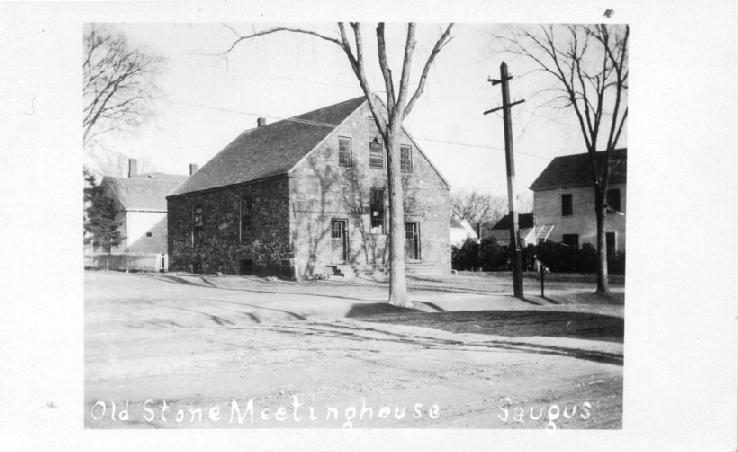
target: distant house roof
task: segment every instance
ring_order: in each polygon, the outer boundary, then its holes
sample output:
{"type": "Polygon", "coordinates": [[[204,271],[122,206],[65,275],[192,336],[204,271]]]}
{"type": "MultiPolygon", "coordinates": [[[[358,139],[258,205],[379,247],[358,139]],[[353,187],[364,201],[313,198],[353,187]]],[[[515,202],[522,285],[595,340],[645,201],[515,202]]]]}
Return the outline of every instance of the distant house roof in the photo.
{"type": "Polygon", "coordinates": [[[125,210],[144,210],[166,212],[167,208],[166,196],[167,196],[189,178],[183,175],[174,175],[159,173],[144,173],[131,178],[105,177],[102,182],[106,185],[125,210]]]}
{"type": "MultiPolygon", "coordinates": [[[[590,156],[586,153],[555,157],[529,188],[534,191],[538,191],[556,188],[565,188],[592,185],[590,156]]],[[[612,150],[610,165],[610,183],[625,183],[627,174],[627,149],[612,150]]],[[[596,161],[600,171],[604,163],[605,151],[596,152],[596,161]]]]}
{"type": "Polygon", "coordinates": [[[366,99],[362,96],[287,119],[245,131],[207,163],[171,195],[177,195],[256,180],[284,174],[294,167],[301,159],[311,151],[345,119],[364,103],[366,99]]]}
{"type": "Polygon", "coordinates": [[[450,220],[450,227],[453,228],[461,229],[465,229],[464,225],[460,219],[454,216],[452,216],[450,220]]]}
{"type": "MultiPolygon", "coordinates": [[[[533,213],[519,213],[518,216],[518,223],[519,229],[529,229],[534,227],[534,218],[533,213]]],[[[508,213],[492,227],[492,230],[509,230],[511,226],[511,217],[510,213],[508,213]]]]}

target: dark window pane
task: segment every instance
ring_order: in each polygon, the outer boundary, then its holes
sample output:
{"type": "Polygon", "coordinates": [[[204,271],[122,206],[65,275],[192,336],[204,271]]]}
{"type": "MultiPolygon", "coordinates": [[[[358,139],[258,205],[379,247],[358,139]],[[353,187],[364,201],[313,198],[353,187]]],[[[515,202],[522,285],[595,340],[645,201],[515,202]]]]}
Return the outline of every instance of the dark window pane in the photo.
{"type": "Polygon", "coordinates": [[[561,196],[562,216],[566,216],[573,215],[573,205],[572,194],[565,194],[561,196]]]}
{"type": "Polygon", "coordinates": [[[578,234],[563,234],[562,237],[562,242],[566,245],[574,248],[578,248],[578,234]]]}
{"type": "Polygon", "coordinates": [[[611,189],[607,191],[607,198],[606,202],[608,209],[619,212],[621,212],[621,204],[620,189],[611,189]]]}
{"type": "Polygon", "coordinates": [[[372,233],[384,233],[384,213],[385,209],[384,205],[385,189],[380,189],[372,188],[370,194],[370,217],[372,233]]]}
{"type": "Polygon", "coordinates": [[[240,208],[241,212],[241,217],[240,221],[241,225],[241,241],[251,232],[252,228],[252,216],[253,211],[252,204],[252,200],[250,196],[248,196],[241,199],[241,204],[240,208]]]}
{"type": "Polygon", "coordinates": [[[343,238],[344,234],[344,222],[339,220],[333,220],[332,223],[332,238],[334,238],[338,239],[343,238]]]}
{"type": "Polygon", "coordinates": [[[339,166],[350,167],[352,164],[352,151],[351,140],[348,138],[339,138],[339,166]]]}
{"type": "Polygon", "coordinates": [[[406,172],[412,172],[412,148],[409,146],[401,146],[400,153],[401,171],[406,172]]]}
{"type": "Polygon", "coordinates": [[[193,210],[193,221],[192,242],[193,246],[198,246],[202,242],[204,222],[203,209],[202,207],[195,207],[193,210]]]}

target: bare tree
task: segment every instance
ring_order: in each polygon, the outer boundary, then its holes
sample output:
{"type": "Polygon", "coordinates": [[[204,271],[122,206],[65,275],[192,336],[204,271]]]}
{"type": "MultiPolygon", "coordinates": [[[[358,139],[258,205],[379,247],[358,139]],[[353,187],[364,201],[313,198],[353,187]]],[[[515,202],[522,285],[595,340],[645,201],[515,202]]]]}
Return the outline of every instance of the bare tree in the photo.
{"type": "Polygon", "coordinates": [[[404,220],[403,192],[398,138],[401,134],[403,121],[410,113],[423,92],[426,80],[433,62],[443,47],[452,39],[451,32],[453,24],[448,25],[435,43],[424,65],[417,84],[413,91],[410,87],[410,76],[413,57],[416,43],[414,22],[407,24],[403,63],[398,84],[393,77],[393,73],[388,64],[385,36],[385,24],[381,22],[376,26],[378,63],[383,78],[386,95],[385,101],[381,102],[374,94],[367,80],[361,26],[359,22],[352,22],[347,25],[353,35],[351,40],[345,23],[337,23],[338,36],[332,36],[305,29],[290,27],[274,27],[242,36],[233,27],[228,27],[237,37],[229,48],[224,53],[231,52],[240,43],[245,40],[279,32],[290,32],[316,37],[336,45],[346,56],[364,94],[386,147],[388,156],[387,173],[389,201],[389,262],[390,272],[389,303],[401,306],[412,306],[407,297],[405,273],[404,220]]]}
{"type": "Polygon", "coordinates": [[[145,122],[151,115],[151,102],[158,90],[155,77],[161,68],[162,58],[145,53],[142,49],[131,48],[123,34],[116,33],[95,24],[87,26],[84,34],[83,63],[83,144],[87,149],[95,138],[112,131],[134,128],[145,122]]]}
{"type": "Polygon", "coordinates": [[[508,201],[502,196],[495,196],[491,194],[480,193],[475,190],[470,192],[453,192],[451,196],[451,208],[452,214],[471,223],[476,223],[495,222],[502,218],[508,201]]]}
{"type": "Polygon", "coordinates": [[[516,27],[510,35],[496,36],[506,44],[506,51],[525,57],[536,65],[538,69],[555,80],[555,88],[545,91],[556,93],[547,103],[559,103],[559,107],[571,108],[575,114],[591,164],[591,175],[594,188],[598,259],[597,278],[597,293],[609,293],[607,261],[604,227],[606,208],[606,196],[610,176],[612,151],[618,146],[628,115],[627,95],[629,74],[628,55],[629,25],[541,25],[537,28],[525,27],[516,27]],[[597,158],[598,148],[604,148],[604,159],[597,158]]]}

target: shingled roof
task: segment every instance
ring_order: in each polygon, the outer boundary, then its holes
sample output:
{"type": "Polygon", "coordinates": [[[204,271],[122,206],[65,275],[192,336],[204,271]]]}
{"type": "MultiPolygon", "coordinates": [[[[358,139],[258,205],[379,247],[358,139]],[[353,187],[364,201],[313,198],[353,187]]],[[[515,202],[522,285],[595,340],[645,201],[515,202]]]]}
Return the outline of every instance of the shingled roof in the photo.
{"type": "Polygon", "coordinates": [[[364,103],[365,97],[358,97],[337,104],[322,108],[291,118],[245,131],[221,151],[173,193],[172,196],[256,180],[284,174],[294,167],[302,158],[312,150],[345,119],[364,103]]]}
{"type": "MultiPolygon", "coordinates": [[[[529,188],[534,191],[538,191],[556,188],[566,188],[592,185],[590,156],[586,153],[555,157],[529,188]]],[[[610,166],[610,183],[625,183],[627,174],[627,149],[617,149],[612,151],[610,166]]],[[[596,161],[600,170],[604,163],[605,151],[596,152],[596,161]]]]}
{"type": "Polygon", "coordinates": [[[188,178],[187,176],[158,173],[146,173],[130,178],[105,177],[102,182],[107,185],[112,194],[120,203],[125,210],[140,210],[166,212],[167,208],[166,196],[170,194],[188,178]]]}
{"type": "MultiPolygon", "coordinates": [[[[518,225],[519,229],[528,229],[533,228],[534,224],[534,218],[533,213],[519,213],[518,216],[518,225]]],[[[508,213],[493,226],[491,230],[509,230],[511,226],[511,215],[512,214],[508,213]]]]}

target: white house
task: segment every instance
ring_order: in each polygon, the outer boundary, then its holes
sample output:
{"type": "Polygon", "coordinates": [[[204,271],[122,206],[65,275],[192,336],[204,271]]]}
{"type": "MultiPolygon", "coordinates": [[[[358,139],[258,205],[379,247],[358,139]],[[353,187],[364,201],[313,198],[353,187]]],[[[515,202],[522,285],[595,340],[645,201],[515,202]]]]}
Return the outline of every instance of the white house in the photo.
{"type": "Polygon", "coordinates": [[[450,245],[459,247],[468,239],[472,239],[476,240],[478,238],[476,232],[467,221],[456,216],[452,216],[450,223],[450,245]]]}
{"type": "MultiPolygon", "coordinates": [[[[104,177],[100,184],[105,187],[107,195],[116,200],[122,212],[122,220],[121,233],[125,237],[120,245],[112,249],[112,253],[150,253],[167,254],[167,207],[166,196],[184,182],[189,176],[164,174],[159,172],[138,174],[136,170],[137,166],[136,160],[130,158],[128,178],[114,177],[104,177]]],[[[190,168],[191,174],[197,170],[197,166],[191,163],[190,168]]]]}
{"type": "MultiPolygon", "coordinates": [[[[585,242],[596,246],[596,219],[594,209],[594,192],[591,171],[591,159],[587,153],[556,157],[552,160],[530,187],[534,194],[534,217],[536,227],[540,229],[550,228],[548,239],[576,247],[581,247],[585,242]]],[[[608,186],[606,203],[607,209],[605,220],[606,245],[609,255],[616,251],[621,252],[625,250],[626,229],[625,224],[627,164],[627,149],[612,150],[610,165],[610,178],[608,186]]],[[[602,169],[605,155],[604,151],[596,154],[596,164],[602,169]]]]}

